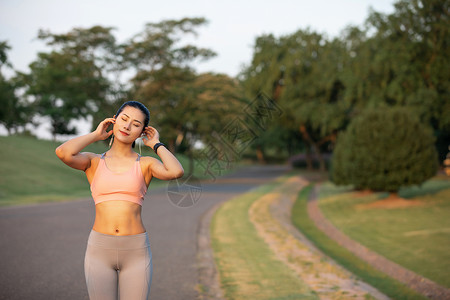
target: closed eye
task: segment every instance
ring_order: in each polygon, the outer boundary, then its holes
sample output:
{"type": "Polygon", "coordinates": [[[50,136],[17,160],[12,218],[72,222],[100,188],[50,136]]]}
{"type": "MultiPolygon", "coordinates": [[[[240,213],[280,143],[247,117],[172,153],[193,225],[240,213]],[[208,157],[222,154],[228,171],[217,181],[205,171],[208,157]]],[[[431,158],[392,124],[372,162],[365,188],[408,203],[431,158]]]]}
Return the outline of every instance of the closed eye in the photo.
{"type": "MultiPolygon", "coordinates": [[[[122,118],[123,121],[127,121],[127,119],[126,118],[122,118]]],[[[140,127],[140,125],[139,124],[135,124],[136,127],[140,127]]]]}

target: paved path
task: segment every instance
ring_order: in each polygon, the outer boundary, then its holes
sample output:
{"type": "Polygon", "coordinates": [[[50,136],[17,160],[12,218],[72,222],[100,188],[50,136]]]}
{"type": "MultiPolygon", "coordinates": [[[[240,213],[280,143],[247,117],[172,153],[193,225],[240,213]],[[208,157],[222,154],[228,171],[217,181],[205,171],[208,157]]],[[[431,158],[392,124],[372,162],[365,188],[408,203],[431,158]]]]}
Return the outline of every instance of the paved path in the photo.
{"type": "Polygon", "coordinates": [[[337,229],[322,213],[319,208],[317,199],[319,185],[316,185],[311,194],[307,206],[308,214],[318,228],[328,236],[363,260],[367,262],[376,269],[398,280],[419,293],[432,299],[440,299],[438,300],[450,299],[450,289],[446,288],[403,267],[391,261],[351,239],[346,235],[337,229]]]}
{"type": "MultiPolygon", "coordinates": [[[[46,300],[57,299],[73,300],[88,299],[83,270],[84,256],[88,236],[94,221],[95,211],[93,200],[88,198],[64,203],[53,203],[0,209],[0,299],[21,299],[46,300]]],[[[170,202],[166,188],[152,189],[150,185],[143,207],[143,222],[149,233],[154,265],[154,271],[150,298],[155,300],[188,299],[196,299],[198,295],[195,288],[198,283],[198,275],[196,255],[197,251],[197,229],[202,215],[217,203],[227,200],[250,189],[267,182],[281,175],[289,169],[287,166],[254,166],[239,170],[214,182],[203,182],[199,201],[191,208],[178,208],[170,202]]]]}

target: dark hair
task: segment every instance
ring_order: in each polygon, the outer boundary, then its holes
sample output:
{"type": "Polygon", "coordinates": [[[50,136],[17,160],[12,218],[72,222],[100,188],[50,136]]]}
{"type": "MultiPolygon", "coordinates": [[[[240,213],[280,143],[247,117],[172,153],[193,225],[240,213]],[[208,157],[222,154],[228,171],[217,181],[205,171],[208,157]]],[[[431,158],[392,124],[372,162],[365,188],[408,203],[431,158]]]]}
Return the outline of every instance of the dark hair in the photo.
{"type": "MultiPolygon", "coordinates": [[[[148,109],[141,103],[137,101],[128,101],[124,103],[123,103],[115,115],[116,119],[120,113],[125,107],[129,106],[134,107],[140,110],[145,115],[144,126],[143,131],[147,125],[148,127],[148,125],[150,118],[150,113],[148,109]]],[[[132,146],[134,149],[135,145],[135,142],[133,142],[132,146]]]]}

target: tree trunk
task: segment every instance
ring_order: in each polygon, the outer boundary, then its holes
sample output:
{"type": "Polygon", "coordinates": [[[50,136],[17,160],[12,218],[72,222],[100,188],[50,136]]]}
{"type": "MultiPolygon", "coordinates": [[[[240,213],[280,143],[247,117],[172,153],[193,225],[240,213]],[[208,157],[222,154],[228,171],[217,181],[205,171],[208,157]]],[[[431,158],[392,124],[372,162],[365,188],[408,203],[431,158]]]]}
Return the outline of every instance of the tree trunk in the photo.
{"type": "Polygon", "coordinates": [[[400,198],[398,194],[398,191],[392,192],[393,191],[389,192],[389,196],[385,199],[391,200],[395,200],[400,198]]]}
{"type": "Polygon", "coordinates": [[[188,156],[189,158],[189,165],[188,176],[192,175],[194,171],[194,159],[192,155],[193,154],[189,154],[188,156]]]}
{"type": "Polygon", "coordinates": [[[183,132],[179,132],[177,135],[177,137],[175,143],[176,146],[179,146],[182,142],[184,138],[185,134],[183,132]]]}
{"type": "MultiPolygon", "coordinates": [[[[305,125],[303,124],[299,126],[299,130],[302,135],[303,139],[307,142],[314,151],[314,152],[317,156],[317,158],[319,161],[319,170],[321,171],[325,171],[326,169],[325,162],[322,155],[320,151],[320,144],[323,142],[316,142],[312,139],[307,130],[305,125]]],[[[307,161],[308,169],[310,169],[310,165],[313,170],[312,161],[311,155],[309,158],[311,160],[309,163],[308,160],[308,154],[310,155],[310,151],[308,152],[307,153],[307,161]]]]}
{"type": "Polygon", "coordinates": [[[259,163],[264,164],[266,163],[263,150],[262,149],[259,145],[256,150],[256,152],[257,158],[259,163]]]}
{"type": "Polygon", "coordinates": [[[317,144],[315,143],[313,143],[312,146],[319,162],[319,170],[321,171],[325,171],[326,169],[325,163],[321,152],[317,144]]]}
{"type": "Polygon", "coordinates": [[[309,170],[313,170],[313,165],[311,153],[311,147],[314,147],[314,144],[308,132],[307,131],[306,127],[303,123],[301,126],[300,124],[299,130],[302,135],[304,141],[308,144],[306,154],[306,159],[307,169],[309,170]]]}
{"type": "Polygon", "coordinates": [[[175,153],[175,141],[172,139],[168,141],[168,147],[171,153],[175,153]]]}
{"type": "Polygon", "coordinates": [[[273,98],[276,102],[279,98],[282,90],[282,86],[279,84],[277,84],[274,90],[273,94],[273,98]]]}
{"type": "Polygon", "coordinates": [[[306,154],[305,156],[306,160],[307,170],[313,170],[313,166],[311,152],[309,145],[308,143],[308,146],[306,150],[306,154]]]}

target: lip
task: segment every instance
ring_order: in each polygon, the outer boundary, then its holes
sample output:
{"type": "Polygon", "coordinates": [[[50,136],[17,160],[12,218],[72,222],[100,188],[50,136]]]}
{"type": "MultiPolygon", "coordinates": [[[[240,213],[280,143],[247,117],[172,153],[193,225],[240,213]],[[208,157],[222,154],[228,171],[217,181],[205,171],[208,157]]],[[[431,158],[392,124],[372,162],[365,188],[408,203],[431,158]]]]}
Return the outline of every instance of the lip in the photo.
{"type": "Polygon", "coordinates": [[[121,131],[119,130],[122,134],[123,135],[128,136],[129,134],[121,131]]]}

